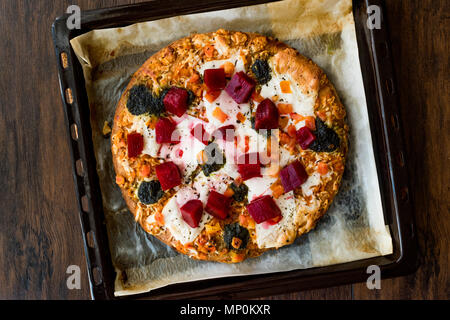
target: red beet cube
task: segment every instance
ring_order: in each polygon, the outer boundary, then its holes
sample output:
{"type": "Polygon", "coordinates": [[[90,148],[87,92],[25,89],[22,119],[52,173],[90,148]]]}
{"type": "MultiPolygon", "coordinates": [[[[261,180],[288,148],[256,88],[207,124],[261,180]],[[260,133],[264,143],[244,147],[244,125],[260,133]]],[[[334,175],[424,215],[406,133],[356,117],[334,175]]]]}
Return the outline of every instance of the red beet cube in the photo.
{"type": "Polygon", "coordinates": [[[175,132],[176,124],[168,118],[160,118],[157,122],[155,126],[155,128],[156,142],[160,144],[165,143],[172,143],[177,142],[176,136],[175,138],[173,135],[174,130],[175,132]]]}
{"type": "Polygon", "coordinates": [[[308,127],[305,126],[301,128],[296,132],[296,138],[297,142],[298,142],[303,150],[306,150],[310,146],[312,142],[314,142],[316,138],[315,136],[308,127]]]}
{"type": "Polygon", "coordinates": [[[210,138],[203,125],[202,124],[198,124],[193,128],[192,128],[190,132],[192,136],[193,136],[198,140],[202,142],[203,144],[208,145],[209,138],[210,138]]]}
{"type": "Polygon", "coordinates": [[[255,81],[248,76],[242,71],[235,74],[229,82],[225,88],[225,90],[228,94],[235,102],[239,104],[248,102],[253,90],[255,87],[255,81]]]}
{"type": "Polygon", "coordinates": [[[177,166],[172,162],[166,162],[155,167],[156,174],[159,181],[163,190],[167,190],[172,188],[181,184],[181,176],[177,166]]]}
{"type": "Polygon", "coordinates": [[[132,158],[136,157],[140,155],[143,149],[144,145],[144,140],[143,136],[139,133],[131,133],[127,135],[127,136],[128,158],[132,158]]]}
{"type": "Polygon", "coordinates": [[[219,128],[215,131],[214,131],[213,135],[215,138],[224,140],[228,141],[232,141],[234,140],[235,126],[233,125],[228,125],[219,128]]]}
{"type": "Polygon", "coordinates": [[[245,181],[251,178],[257,177],[261,177],[261,164],[258,153],[248,153],[239,157],[237,163],[238,171],[241,176],[241,178],[245,181]]]}
{"type": "Polygon", "coordinates": [[[283,186],[285,193],[295,189],[301,185],[307,180],[308,176],[303,166],[299,161],[295,161],[282,169],[280,173],[281,182],[283,186]]]}
{"type": "Polygon", "coordinates": [[[258,104],[255,115],[255,130],[264,129],[274,129],[278,128],[279,120],[279,114],[278,109],[273,102],[269,99],[265,99],[260,103],[258,104]]]}
{"type": "Polygon", "coordinates": [[[265,195],[254,200],[247,205],[247,209],[249,213],[258,225],[259,224],[268,220],[273,219],[282,215],[280,208],[278,206],[272,197],[268,195],[265,195]]]}
{"type": "Polygon", "coordinates": [[[204,72],[204,82],[209,89],[212,90],[220,90],[225,88],[226,84],[225,72],[223,68],[218,68],[220,69],[206,69],[204,72]]]}
{"type": "Polygon", "coordinates": [[[201,219],[203,212],[203,205],[201,201],[199,200],[191,200],[187,202],[180,208],[180,209],[183,220],[191,227],[193,228],[197,228],[201,219]]]}
{"type": "Polygon", "coordinates": [[[188,93],[185,89],[173,87],[165,94],[163,101],[166,110],[179,117],[180,117],[186,112],[188,104],[188,93]]]}
{"type": "Polygon", "coordinates": [[[205,211],[213,216],[218,218],[222,220],[226,218],[228,216],[230,205],[230,199],[232,198],[229,198],[213,190],[211,190],[206,204],[205,211]]]}

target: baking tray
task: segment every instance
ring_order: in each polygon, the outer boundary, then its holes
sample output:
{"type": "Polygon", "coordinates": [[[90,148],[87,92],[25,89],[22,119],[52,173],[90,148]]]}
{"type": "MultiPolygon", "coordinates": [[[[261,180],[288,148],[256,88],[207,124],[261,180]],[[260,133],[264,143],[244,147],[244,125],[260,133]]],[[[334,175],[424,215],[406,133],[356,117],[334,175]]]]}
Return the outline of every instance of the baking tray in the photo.
{"type": "Polygon", "coordinates": [[[365,90],[376,163],[385,220],[389,227],[393,242],[393,254],[384,256],[324,267],[258,275],[221,278],[171,285],[142,294],[116,298],[114,294],[115,273],[110,255],[100,189],[93,147],[89,108],[82,69],[70,45],[72,38],[95,29],[121,27],[140,22],[160,19],[179,15],[226,9],[270,2],[266,1],[233,0],[229,1],[220,0],[204,1],[155,0],[150,2],[81,12],[81,29],[67,30],[66,23],[69,15],[58,17],[52,27],[66,126],[70,148],[75,185],[87,264],[91,295],[93,299],[177,299],[181,298],[234,299],[244,299],[290,292],[366,281],[368,277],[366,270],[369,265],[380,265],[382,279],[412,273],[417,267],[417,245],[404,151],[397,95],[391,57],[387,22],[384,18],[384,0],[352,0],[359,54],[365,90]],[[382,29],[369,29],[367,25],[369,5],[376,5],[381,8],[382,29]]]}

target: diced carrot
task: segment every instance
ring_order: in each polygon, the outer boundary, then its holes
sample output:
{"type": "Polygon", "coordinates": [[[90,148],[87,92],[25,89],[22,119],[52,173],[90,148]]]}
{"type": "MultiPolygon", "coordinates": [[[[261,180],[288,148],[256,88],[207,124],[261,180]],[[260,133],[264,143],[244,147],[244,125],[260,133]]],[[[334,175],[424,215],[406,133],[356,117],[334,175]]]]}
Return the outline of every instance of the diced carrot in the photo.
{"type": "Polygon", "coordinates": [[[157,211],[155,214],[155,220],[158,224],[162,226],[163,224],[164,226],[164,217],[161,211],[157,211]]]}
{"type": "Polygon", "coordinates": [[[200,79],[200,78],[199,74],[195,72],[193,75],[192,73],[192,75],[188,81],[188,82],[193,83],[198,83],[200,79]]]}
{"type": "Polygon", "coordinates": [[[318,165],[318,171],[320,175],[326,175],[328,172],[328,166],[327,164],[323,162],[319,162],[318,165]]]}
{"type": "Polygon", "coordinates": [[[214,47],[213,45],[207,45],[209,46],[205,46],[203,49],[204,52],[207,57],[213,57],[215,48],[214,47]]]}
{"type": "Polygon", "coordinates": [[[299,114],[295,113],[291,113],[290,115],[291,119],[293,119],[295,124],[296,123],[297,123],[304,120],[305,118],[305,117],[299,114]]]}
{"type": "Polygon", "coordinates": [[[282,93],[292,93],[290,85],[290,82],[288,81],[281,81],[280,84],[280,86],[282,93]]]}
{"type": "Polygon", "coordinates": [[[200,151],[197,155],[197,160],[199,164],[202,164],[206,162],[207,161],[205,152],[204,151],[203,149],[202,151],[200,151]]]}
{"type": "Polygon", "coordinates": [[[225,196],[229,198],[233,196],[234,194],[234,192],[229,186],[224,193],[224,197],[225,196]]]}
{"type": "Polygon", "coordinates": [[[158,120],[158,118],[156,117],[151,117],[150,121],[149,119],[148,122],[146,124],[149,129],[155,129],[156,124],[158,120]]]}
{"type": "Polygon", "coordinates": [[[247,227],[247,216],[242,214],[240,215],[239,216],[239,224],[243,226],[243,227],[247,227]]]}
{"type": "Polygon", "coordinates": [[[279,125],[283,130],[286,127],[289,121],[289,118],[287,117],[280,117],[279,120],[279,125]]]}
{"type": "Polygon", "coordinates": [[[205,95],[206,100],[211,103],[212,103],[220,96],[221,92],[221,90],[208,90],[205,95]]]}
{"type": "Polygon", "coordinates": [[[287,131],[288,135],[293,138],[297,137],[296,136],[296,128],[295,126],[291,124],[291,125],[288,126],[287,131]]]}
{"type": "Polygon", "coordinates": [[[125,183],[125,178],[123,176],[119,175],[117,175],[116,178],[116,183],[119,185],[121,185],[125,183]]]}
{"type": "Polygon", "coordinates": [[[228,115],[222,111],[220,107],[217,107],[213,110],[212,115],[222,123],[226,121],[228,119],[228,115]]]}
{"type": "Polygon", "coordinates": [[[228,61],[224,63],[220,68],[223,68],[225,73],[226,78],[227,77],[231,77],[233,75],[235,67],[233,63],[228,61]]]}
{"type": "Polygon", "coordinates": [[[249,148],[250,137],[249,136],[245,136],[244,141],[244,152],[248,152],[249,148]]]}
{"type": "Polygon", "coordinates": [[[244,253],[237,253],[233,251],[231,251],[230,254],[232,258],[232,262],[239,262],[243,261],[245,256],[244,253]]]}
{"type": "Polygon", "coordinates": [[[322,121],[325,121],[326,119],[326,113],[323,111],[318,111],[317,114],[322,121]]]}
{"type": "Polygon", "coordinates": [[[233,237],[231,243],[232,247],[236,249],[239,249],[240,245],[241,247],[242,241],[241,239],[237,237],[233,237]]]}
{"type": "Polygon", "coordinates": [[[292,104],[279,103],[277,106],[280,114],[289,114],[293,112],[293,108],[292,104]]]}
{"type": "Polygon", "coordinates": [[[305,124],[310,130],[315,131],[316,127],[315,125],[315,121],[314,117],[310,116],[307,116],[305,119],[305,124]]]}
{"type": "Polygon", "coordinates": [[[278,199],[284,192],[284,190],[283,186],[279,183],[275,182],[277,183],[272,184],[270,188],[272,190],[272,194],[274,198],[278,199]]]}
{"type": "Polygon", "coordinates": [[[262,102],[264,99],[260,94],[260,93],[255,90],[252,94],[251,97],[252,100],[258,103],[262,102]]]}
{"type": "Polygon", "coordinates": [[[294,150],[296,142],[296,139],[294,138],[292,138],[287,134],[283,132],[281,132],[280,135],[280,142],[285,145],[288,149],[289,150],[294,150]]]}
{"type": "Polygon", "coordinates": [[[140,169],[140,172],[143,177],[149,177],[150,173],[150,166],[148,165],[142,165],[140,169]]]}
{"type": "Polygon", "coordinates": [[[275,103],[278,101],[279,97],[278,95],[275,95],[271,97],[271,100],[275,103]]]}
{"type": "Polygon", "coordinates": [[[238,120],[242,123],[244,123],[246,119],[246,118],[241,112],[237,112],[239,113],[236,115],[237,120],[238,120]]]}

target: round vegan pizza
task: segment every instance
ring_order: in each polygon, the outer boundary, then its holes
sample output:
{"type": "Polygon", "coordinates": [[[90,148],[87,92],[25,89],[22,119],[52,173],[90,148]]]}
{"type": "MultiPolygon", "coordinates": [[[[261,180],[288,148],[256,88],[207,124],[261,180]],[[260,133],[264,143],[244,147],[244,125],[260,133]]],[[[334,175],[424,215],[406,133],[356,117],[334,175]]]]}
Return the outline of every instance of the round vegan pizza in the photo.
{"type": "Polygon", "coordinates": [[[326,212],[338,190],[343,173],[348,145],[348,127],[345,122],[346,113],[333,86],[324,73],[315,63],[280,41],[259,34],[219,30],[205,34],[196,34],[176,41],[150,57],[133,76],[117,105],[111,139],[116,181],[130,210],[143,229],[178,251],[195,259],[234,263],[292,243],[298,237],[314,228],[317,222],[326,212]]]}

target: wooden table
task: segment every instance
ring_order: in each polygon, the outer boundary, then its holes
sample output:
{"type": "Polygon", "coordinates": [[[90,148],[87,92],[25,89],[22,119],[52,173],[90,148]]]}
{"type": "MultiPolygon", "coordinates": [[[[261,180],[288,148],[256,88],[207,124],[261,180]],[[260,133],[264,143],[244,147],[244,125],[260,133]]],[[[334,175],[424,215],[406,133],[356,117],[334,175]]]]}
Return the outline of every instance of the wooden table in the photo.
{"type": "MultiPolygon", "coordinates": [[[[0,185],[2,190],[0,194],[1,217],[0,230],[0,299],[90,299],[84,255],[62,108],[53,46],[50,29],[55,17],[64,13],[69,4],[77,4],[84,10],[136,2],[128,0],[31,1],[27,0],[2,0],[0,5],[0,185]],[[68,290],[66,284],[68,265],[81,265],[82,281],[80,290],[68,290]]],[[[368,290],[364,283],[276,296],[270,298],[288,299],[449,299],[449,261],[450,217],[449,213],[450,149],[450,92],[449,63],[450,1],[428,0],[403,1],[387,0],[387,8],[401,108],[401,116],[406,145],[407,156],[420,248],[421,266],[414,275],[382,281],[382,290],[368,290]]]]}

